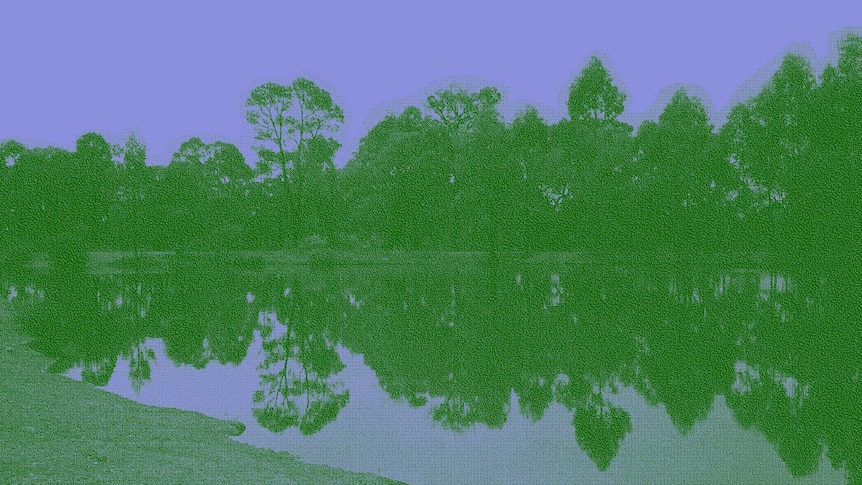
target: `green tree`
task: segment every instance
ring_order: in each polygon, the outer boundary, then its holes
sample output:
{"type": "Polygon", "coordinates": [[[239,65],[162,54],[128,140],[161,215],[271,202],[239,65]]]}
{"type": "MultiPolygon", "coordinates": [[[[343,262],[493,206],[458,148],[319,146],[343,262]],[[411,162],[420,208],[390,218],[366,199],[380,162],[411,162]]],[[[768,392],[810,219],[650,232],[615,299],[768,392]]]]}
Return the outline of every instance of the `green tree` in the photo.
{"type": "Polygon", "coordinates": [[[350,209],[353,229],[363,238],[381,237],[388,247],[404,246],[406,239],[406,226],[411,215],[404,203],[406,193],[401,190],[404,178],[416,165],[418,153],[425,149],[427,119],[423,117],[419,108],[410,106],[398,115],[389,115],[372,128],[360,141],[359,148],[344,168],[347,204],[350,209]]]}
{"type": "Polygon", "coordinates": [[[611,76],[602,63],[597,57],[593,56],[578,78],[574,81],[569,90],[568,105],[568,112],[570,120],[614,120],[623,112],[626,95],[617,86],[613,85],[611,76]]]}
{"type": "Polygon", "coordinates": [[[774,242],[800,243],[808,237],[799,231],[803,226],[791,227],[788,219],[798,218],[803,214],[804,194],[812,181],[808,175],[811,169],[808,165],[818,158],[812,150],[812,127],[816,83],[808,61],[802,56],[790,54],[783,59],[782,64],[770,80],[756,96],[732,109],[727,122],[721,129],[732,162],[738,166],[753,191],[746,193],[746,198],[753,198],[746,215],[750,225],[762,234],[750,235],[750,239],[774,242]]]}
{"type": "Polygon", "coordinates": [[[306,218],[309,168],[313,163],[307,159],[308,143],[317,137],[331,138],[339,129],[344,120],[343,111],[333,100],[330,94],[308,79],[298,78],[289,86],[268,83],[255,88],[246,102],[248,109],[245,119],[255,127],[256,139],[270,142],[277,150],[264,146],[258,147],[258,153],[264,163],[278,163],[285,188],[290,182],[288,214],[292,219],[293,230],[290,235],[295,238],[309,235],[306,218]]]}
{"type": "Polygon", "coordinates": [[[0,257],[0,261],[16,263],[20,263],[24,261],[16,261],[19,255],[9,254],[14,247],[11,221],[14,215],[14,206],[12,198],[14,194],[13,184],[15,180],[12,174],[16,165],[26,151],[26,147],[19,142],[10,140],[0,144],[0,247],[9,248],[9,252],[0,257]]]}
{"type": "Polygon", "coordinates": [[[113,177],[114,165],[112,148],[100,134],[88,132],[77,139],[73,165],[65,167],[66,175],[63,190],[69,199],[66,209],[72,212],[68,216],[75,226],[67,229],[68,236],[78,241],[87,250],[94,250],[99,245],[104,243],[107,216],[108,210],[114,199],[111,189],[110,181],[113,177]]]}
{"type": "Polygon", "coordinates": [[[701,249],[715,238],[715,234],[706,231],[723,195],[722,191],[731,168],[730,163],[720,157],[713,134],[713,128],[701,100],[687,96],[685,89],[678,89],[659,117],[658,122],[645,121],[639,129],[636,142],[638,149],[636,156],[637,177],[641,195],[640,204],[645,213],[643,230],[672,227],[676,230],[650,236],[673,238],[663,242],[675,248],[694,247],[701,249]]]}
{"type": "Polygon", "coordinates": [[[435,118],[451,133],[472,133],[484,123],[497,122],[500,116],[497,106],[501,100],[502,96],[496,88],[486,87],[481,89],[477,92],[470,92],[460,87],[453,85],[449,89],[438,90],[427,98],[427,107],[435,118]]]}
{"type": "Polygon", "coordinates": [[[246,101],[247,110],[246,119],[253,127],[255,131],[255,139],[273,144],[276,150],[273,150],[266,145],[257,146],[256,149],[261,159],[264,163],[277,165],[280,170],[280,176],[283,182],[287,185],[288,169],[288,159],[287,155],[290,124],[289,119],[289,113],[293,100],[292,92],[289,87],[274,83],[265,83],[255,88],[250,94],[246,101]]]}
{"type": "Polygon", "coordinates": [[[841,41],[837,65],[828,65],[823,72],[821,85],[816,89],[814,96],[816,108],[813,110],[809,136],[812,145],[807,154],[806,166],[794,185],[795,190],[802,200],[800,209],[794,218],[794,223],[806,229],[808,235],[817,238],[810,245],[821,249],[835,248],[840,252],[858,252],[862,233],[856,224],[847,224],[847,221],[858,220],[862,215],[857,199],[862,186],[862,129],[859,122],[862,117],[862,37],[856,34],[849,34],[841,41]]]}

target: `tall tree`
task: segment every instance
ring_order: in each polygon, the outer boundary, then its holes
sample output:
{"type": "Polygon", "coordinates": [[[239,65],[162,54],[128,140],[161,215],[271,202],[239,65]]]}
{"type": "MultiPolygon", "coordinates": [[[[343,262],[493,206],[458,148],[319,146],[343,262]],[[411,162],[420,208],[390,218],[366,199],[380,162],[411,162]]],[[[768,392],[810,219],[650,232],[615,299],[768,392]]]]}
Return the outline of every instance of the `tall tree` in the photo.
{"type": "Polygon", "coordinates": [[[389,115],[370,130],[362,139],[358,150],[346,165],[343,171],[348,189],[346,196],[352,213],[353,229],[361,237],[371,239],[376,235],[382,238],[382,242],[391,247],[404,247],[407,243],[407,225],[412,216],[405,202],[409,194],[404,183],[405,179],[417,165],[420,153],[426,149],[431,139],[428,135],[428,119],[423,117],[419,108],[411,106],[398,115],[389,115]]]}
{"type": "Polygon", "coordinates": [[[856,34],[848,34],[839,45],[839,57],[835,66],[831,65],[826,67],[822,76],[822,82],[815,92],[816,109],[812,114],[810,137],[812,148],[808,153],[808,163],[815,165],[817,170],[804,170],[804,176],[797,179],[796,189],[804,199],[800,214],[808,219],[803,225],[818,236],[817,246],[839,248],[842,253],[858,249],[862,234],[857,224],[846,224],[851,220],[858,220],[862,213],[857,200],[862,187],[862,130],[859,121],[862,117],[862,37],[856,34]]]}
{"type": "Polygon", "coordinates": [[[280,176],[285,184],[287,183],[288,169],[288,149],[289,111],[293,102],[292,91],[289,87],[274,83],[265,83],[255,88],[246,100],[247,111],[246,120],[254,127],[256,139],[265,142],[269,142],[275,146],[275,151],[265,145],[255,147],[262,161],[268,164],[277,165],[281,172],[280,176]]]}
{"type": "Polygon", "coordinates": [[[654,236],[662,237],[673,236],[667,243],[679,247],[691,247],[693,243],[699,248],[709,241],[702,240],[706,214],[712,214],[711,208],[717,204],[730,165],[726,160],[722,160],[716,150],[713,138],[713,129],[703,104],[699,99],[688,96],[684,89],[680,89],[674,95],[659,117],[658,122],[645,121],[639,129],[636,142],[638,149],[636,157],[638,184],[642,189],[641,208],[647,211],[643,219],[647,224],[643,229],[675,227],[676,231],[664,231],[654,236]]]}
{"type": "Polygon", "coordinates": [[[89,132],[78,138],[76,145],[74,164],[69,167],[66,189],[70,199],[70,209],[74,209],[76,213],[72,220],[76,220],[78,224],[73,231],[82,233],[72,237],[76,238],[81,237],[87,250],[93,250],[95,245],[103,242],[104,232],[108,208],[114,197],[110,192],[110,181],[114,167],[112,146],[107,143],[103,136],[97,133],[89,132]]]}
{"type": "Polygon", "coordinates": [[[249,109],[246,116],[248,122],[254,126],[257,140],[268,141],[275,145],[275,150],[262,146],[257,149],[263,161],[278,164],[286,188],[289,181],[292,187],[290,191],[290,214],[293,224],[292,237],[307,235],[308,229],[303,219],[306,208],[306,182],[309,162],[306,156],[308,142],[317,137],[331,138],[339,129],[344,120],[343,111],[333,100],[330,94],[308,79],[298,78],[289,86],[268,83],[255,88],[246,102],[249,109]]]}
{"type": "Polygon", "coordinates": [[[449,131],[453,133],[472,133],[480,124],[498,121],[500,116],[497,106],[503,97],[496,88],[486,87],[477,92],[469,92],[462,88],[454,85],[448,89],[437,91],[427,98],[427,105],[435,118],[449,131]]]}
{"type": "Polygon", "coordinates": [[[331,163],[338,145],[331,143],[332,138],[339,130],[344,120],[343,111],[333,100],[330,94],[308,79],[298,78],[290,85],[295,101],[294,110],[288,119],[290,126],[288,133],[292,136],[296,149],[293,155],[296,180],[296,210],[298,226],[296,232],[299,237],[308,236],[312,228],[307,214],[319,213],[322,208],[316,205],[309,206],[309,191],[324,192],[323,198],[328,201],[336,195],[324,190],[332,185],[309,187],[309,179],[315,177],[331,163]],[[309,154],[318,156],[329,154],[322,160],[312,160],[309,154]],[[313,140],[319,140],[325,143],[309,147],[313,140]]]}
{"type": "Polygon", "coordinates": [[[615,120],[623,111],[626,94],[613,84],[611,76],[602,63],[597,57],[593,56],[578,78],[574,82],[570,88],[568,100],[568,112],[570,120],[585,120],[589,119],[606,120],[615,120]]]}
{"type": "Polygon", "coordinates": [[[148,230],[146,204],[145,200],[148,190],[148,168],[145,163],[147,155],[146,146],[131,133],[123,146],[121,155],[122,163],[121,170],[117,170],[116,197],[109,219],[113,224],[109,230],[117,247],[131,248],[134,252],[141,251],[146,245],[148,230]]]}
{"type": "Polygon", "coordinates": [[[721,131],[728,147],[729,155],[753,187],[753,207],[747,211],[752,226],[768,230],[758,236],[762,241],[799,243],[801,234],[786,233],[786,230],[801,230],[802,226],[790,227],[786,218],[799,213],[809,179],[806,173],[812,168],[806,165],[816,160],[811,150],[814,106],[815,79],[808,61],[802,56],[789,54],[769,81],[755,97],[733,108],[721,131]]]}
{"type": "Polygon", "coordinates": [[[145,161],[147,157],[146,146],[136,138],[134,134],[130,134],[125,143],[123,151],[123,161],[128,170],[142,170],[145,166],[145,161]]]}

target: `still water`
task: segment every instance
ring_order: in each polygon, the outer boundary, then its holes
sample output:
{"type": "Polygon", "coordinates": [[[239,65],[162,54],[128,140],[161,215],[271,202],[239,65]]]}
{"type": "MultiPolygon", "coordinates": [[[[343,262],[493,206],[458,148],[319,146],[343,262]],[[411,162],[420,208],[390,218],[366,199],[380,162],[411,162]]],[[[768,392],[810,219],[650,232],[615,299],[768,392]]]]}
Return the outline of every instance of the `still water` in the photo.
{"type": "Polygon", "coordinates": [[[159,272],[60,272],[20,276],[7,287],[16,318],[39,351],[56,360],[48,371],[65,374],[143,403],[185,409],[243,422],[247,428],[236,440],[296,454],[306,461],[377,474],[411,483],[840,483],[862,470],[862,332],[859,270],[850,264],[827,268],[798,264],[774,268],[703,264],[458,260],[359,267],[186,268],[159,272]]]}

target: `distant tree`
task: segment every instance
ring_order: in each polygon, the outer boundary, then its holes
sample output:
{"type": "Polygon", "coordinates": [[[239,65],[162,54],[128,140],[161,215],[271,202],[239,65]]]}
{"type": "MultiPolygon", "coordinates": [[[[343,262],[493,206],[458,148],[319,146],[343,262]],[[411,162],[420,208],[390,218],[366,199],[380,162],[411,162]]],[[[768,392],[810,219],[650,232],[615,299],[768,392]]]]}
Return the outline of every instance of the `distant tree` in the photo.
{"type": "Polygon", "coordinates": [[[708,152],[714,127],[710,122],[702,102],[696,98],[689,97],[684,90],[680,89],[674,95],[658,119],[659,136],[654,161],[658,166],[643,168],[652,170],[657,184],[661,185],[665,191],[666,202],[671,206],[693,207],[704,204],[711,186],[714,187],[714,173],[708,159],[708,152]]]}
{"type": "Polygon", "coordinates": [[[505,130],[498,107],[502,97],[497,88],[485,87],[474,93],[454,85],[448,89],[437,91],[427,98],[427,106],[430,111],[426,150],[422,157],[424,177],[415,173],[412,194],[425,194],[428,200],[419,210],[428,210],[423,229],[425,233],[423,245],[474,250],[487,248],[491,241],[497,242],[500,225],[495,223],[495,214],[499,208],[496,197],[503,188],[502,180],[510,176],[507,164],[509,157],[499,156],[507,142],[505,130]],[[436,226],[432,221],[447,221],[448,231],[436,226]]]}
{"type": "Polygon", "coordinates": [[[108,168],[112,163],[112,152],[111,147],[105,140],[103,136],[93,132],[88,132],[77,139],[75,152],[79,161],[86,164],[94,170],[103,169],[108,168]]]}
{"type": "Polygon", "coordinates": [[[511,199],[520,206],[516,211],[520,221],[518,229],[523,242],[519,245],[522,249],[547,248],[550,239],[549,224],[552,215],[553,207],[546,195],[547,187],[556,186],[560,182],[554,174],[550,173],[549,157],[552,152],[550,128],[534,107],[529,107],[514,119],[510,127],[512,149],[510,155],[520,170],[517,183],[519,195],[511,199]]]}
{"type": "Polygon", "coordinates": [[[14,214],[14,205],[12,199],[14,193],[12,173],[17,162],[26,151],[26,147],[16,141],[10,140],[0,144],[0,247],[10,248],[6,255],[0,256],[0,261],[22,262],[13,260],[18,259],[17,255],[9,254],[15,245],[10,244],[13,239],[11,220],[14,214]]]}
{"type": "Polygon", "coordinates": [[[343,169],[345,179],[347,203],[352,213],[351,229],[364,238],[371,238],[375,235],[382,237],[386,245],[393,246],[405,246],[408,220],[412,218],[405,197],[410,195],[404,190],[404,180],[412,170],[418,166],[419,154],[426,149],[428,121],[417,107],[406,107],[400,115],[389,115],[372,128],[360,141],[359,148],[343,169]]]}
{"type": "Polygon", "coordinates": [[[427,98],[427,105],[436,119],[449,131],[455,133],[469,133],[474,131],[480,123],[498,121],[500,116],[497,107],[502,97],[496,88],[486,87],[477,92],[472,93],[453,85],[449,89],[437,91],[427,98]]]}
{"type": "Polygon", "coordinates": [[[255,88],[246,103],[249,108],[246,118],[255,128],[257,139],[274,143],[277,152],[263,146],[257,148],[262,160],[278,164],[286,187],[290,178],[292,188],[289,192],[291,197],[290,217],[292,217],[294,228],[291,232],[294,237],[307,235],[308,227],[304,219],[307,207],[307,182],[310,162],[306,155],[308,143],[317,137],[331,138],[339,129],[344,120],[343,111],[333,100],[330,94],[308,79],[298,78],[289,86],[268,83],[255,88]]]}
{"type": "Polygon", "coordinates": [[[816,247],[823,248],[829,247],[858,251],[862,233],[857,224],[846,224],[850,220],[857,220],[862,214],[858,200],[859,189],[862,185],[862,171],[859,164],[862,159],[862,127],[859,121],[862,117],[862,37],[856,34],[848,34],[839,45],[839,57],[836,65],[828,65],[823,72],[821,85],[814,92],[815,107],[812,111],[808,136],[812,146],[807,152],[806,166],[801,168],[793,188],[803,200],[794,224],[798,226],[800,217],[808,220],[800,225],[808,228],[809,233],[817,234],[816,247]]]}
{"type": "Polygon", "coordinates": [[[136,138],[134,134],[130,134],[127,139],[122,150],[122,160],[127,170],[142,170],[145,166],[145,162],[147,157],[146,146],[136,138]]]}
{"type": "Polygon", "coordinates": [[[255,131],[255,138],[260,141],[269,142],[275,145],[275,151],[264,145],[255,147],[262,161],[279,166],[282,180],[286,184],[288,175],[287,156],[290,125],[289,113],[293,100],[293,93],[289,87],[274,83],[265,83],[255,88],[251,93],[246,101],[247,110],[246,119],[253,127],[255,131]]]}
{"type": "Polygon", "coordinates": [[[205,143],[197,136],[182,143],[178,151],[173,154],[162,186],[171,188],[162,195],[173,201],[170,205],[176,221],[186,221],[178,224],[167,222],[176,232],[175,237],[182,239],[193,237],[188,242],[198,246],[206,241],[208,245],[217,244],[211,249],[225,249],[229,246],[235,249],[242,229],[251,215],[246,193],[254,171],[245,163],[243,155],[234,145],[220,141],[210,144],[205,143]]]}
{"type": "Polygon", "coordinates": [[[296,148],[294,155],[294,170],[296,177],[296,209],[298,228],[297,232],[300,237],[308,236],[313,229],[312,215],[327,211],[320,204],[326,205],[336,195],[331,192],[333,184],[323,181],[328,180],[320,177],[321,172],[332,167],[332,160],[339,145],[331,139],[338,132],[344,120],[343,111],[333,100],[330,94],[308,79],[299,78],[291,84],[296,106],[290,119],[291,125],[289,132],[293,137],[296,148]],[[316,192],[315,200],[309,201],[309,195],[316,192]]]}
{"type": "Polygon", "coordinates": [[[108,144],[102,135],[90,131],[77,139],[73,165],[66,167],[67,176],[64,190],[69,200],[68,210],[72,210],[75,215],[69,215],[76,226],[69,229],[87,250],[95,250],[97,245],[105,244],[106,220],[108,211],[115,197],[112,193],[111,181],[115,167],[112,146],[108,144]]]}
{"type": "Polygon", "coordinates": [[[623,112],[626,95],[617,86],[613,85],[611,76],[598,58],[593,56],[579,76],[570,87],[568,101],[568,112],[570,120],[614,120],[623,112]]]}
{"type": "Polygon", "coordinates": [[[249,181],[253,175],[253,171],[245,161],[245,158],[236,146],[225,142],[217,141],[211,145],[211,155],[205,162],[205,164],[212,175],[219,181],[224,184],[243,184],[249,181]]]}
{"type": "Polygon", "coordinates": [[[310,209],[305,212],[309,219],[307,227],[309,232],[320,234],[328,241],[334,237],[334,231],[336,212],[338,208],[336,191],[337,175],[333,160],[336,152],[341,146],[337,141],[319,135],[307,141],[305,160],[307,175],[303,178],[305,185],[301,190],[305,197],[305,205],[310,209]]]}
{"type": "Polygon", "coordinates": [[[713,130],[704,106],[699,99],[688,96],[684,89],[680,89],[673,96],[656,123],[649,121],[644,122],[638,132],[636,143],[638,151],[636,155],[637,176],[642,198],[640,203],[647,212],[644,218],[653,228],[673,226],[676,231],[665,231],[661,236],[675,236],[671,244],[694,245],[700,249],[709,242],[703,237],[710,233],[710,218],[715,216],[715,209],[725,195],[725,188],[733,183],[733,170],[731,164],[720,156],[713,130]]]}
{"type": "Polygon", "coordinates": [[[800,217],[805,192],[809,190],[811,163],[816,163],[818,158],[812,148],[812,132],[816,83],[809,62],[802,56],[791,54],[785,56],[779,68],[769,81],[755,97],[734,107],[721,131],[729,157],[749,182],[742,188],[743,200],[750,199],[744,214],[762,230],[768,229],[769,233],[755,239],[796,244],[803,234],[790,234],[803,227],[787,225],[787,217],[800,217]]]}

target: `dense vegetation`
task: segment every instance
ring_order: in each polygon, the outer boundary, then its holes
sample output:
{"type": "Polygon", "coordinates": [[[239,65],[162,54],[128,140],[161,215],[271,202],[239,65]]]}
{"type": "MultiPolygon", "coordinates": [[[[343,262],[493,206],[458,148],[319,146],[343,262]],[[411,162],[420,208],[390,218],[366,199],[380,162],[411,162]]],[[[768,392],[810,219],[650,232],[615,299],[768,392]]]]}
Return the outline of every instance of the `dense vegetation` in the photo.
{"type": "Polygon", "coordinates": [[[0,144],[0,207],[0,246],[14,249],[4,254],[18,259],[30,252],[76,247],[91,250],[267,250],[325,244],[331,247],[500,251],[629,249],[656,250],[845,252],[858,250],[860,208],[857,199],[862,180],[862,37],[850,34],[841,43],[839,60],[816,77],[805,57],[789,54],[760,93],[733,108],[724,126],[712,126],[701,101],[680,88],[656,121],[644,121],[637,129],[618,120],[626,99],[599,60],[594,57],[569,89],[568,117],[550,125],[531,107],[506,123],[500,113],[501,94],[490,86],[473,92],[456,86],[429,95],[425,107],[410,106],[382,120],[368,132],[350,161],[340,169],[332,163],[339,144],[334,138],[345,117],[329,94],[305,78],[286,86],[268,83],[255,88],[247,98],[247,119],[256,132],[258,160],[252,169],[236,146],[224,142],[206,143],[195,137],[183,143],[167,165],[148,164],[144,145],[131,135],[124,146],[112,146],[98,133],[83,134],[72,151],[56,148],[28,148],[13,140],[0,144]]]}
{"type": "MultiPolygon", "coordinates": [[[[560,254],[498,259],[473,255],[439,255],[413,263],[329,268],[288,263],[268,266],[268,271],[191,264],[156,273],[52,271],[12,279],[17,292],[8,304],[31,347],[54,360],[48,371],[62,374],[77,367],[84,381],[103,387],[112,379],[127,380],[137,392],[155,380],[169,380],[163,360],[204,370],[210,363],[237,364],[249,359],[259,364],[247,377],[258,382],[258,389],[245,398],[259,425],[277,434],[294,427],[305,435],[315,434],[339,419],[364,419],[341,411],[370,395],[365,381],[350,383],[338,346],[360,356],[389,398],[426,410],[429,418],[452,431],[503,427],[519,413],[535,423],[562,405],[571,415],[571,437],[600,470],[608,470],[620,451],[644,446],[644,439],[625,442],[631,433],[640,434],[637,406],[622,406],[609,397],[623,387],[633,389],[651,406],[661,406],[678,432],[684,435],[707,423],[721,396],[738,424],[767,438],[794,477],[816,473],[825,454],[832,467],[845,469],[849,483],[860,483],[862,468],[862,328],[859,323],[862,268],[857,265],[821,266],[819,261],[799,262],[791,271],[741,270],[696,262],[627,265],[612,261],[563,263],[560,254]],[[154,339],[160,339],[165,357],[156,357],[154,339]]],[[[712,463],[715,447],[701,449],[703,461],[712,463]]],[[[665,462],[674,473],[690,464],[665,462]]],[[[399,419],[382,413],[374,423],[399,419]]],[[[660,445],[654,454],[676,451],[660,445]]],[[[551,434],[546,447],[559,438],[551,434]]]]}

